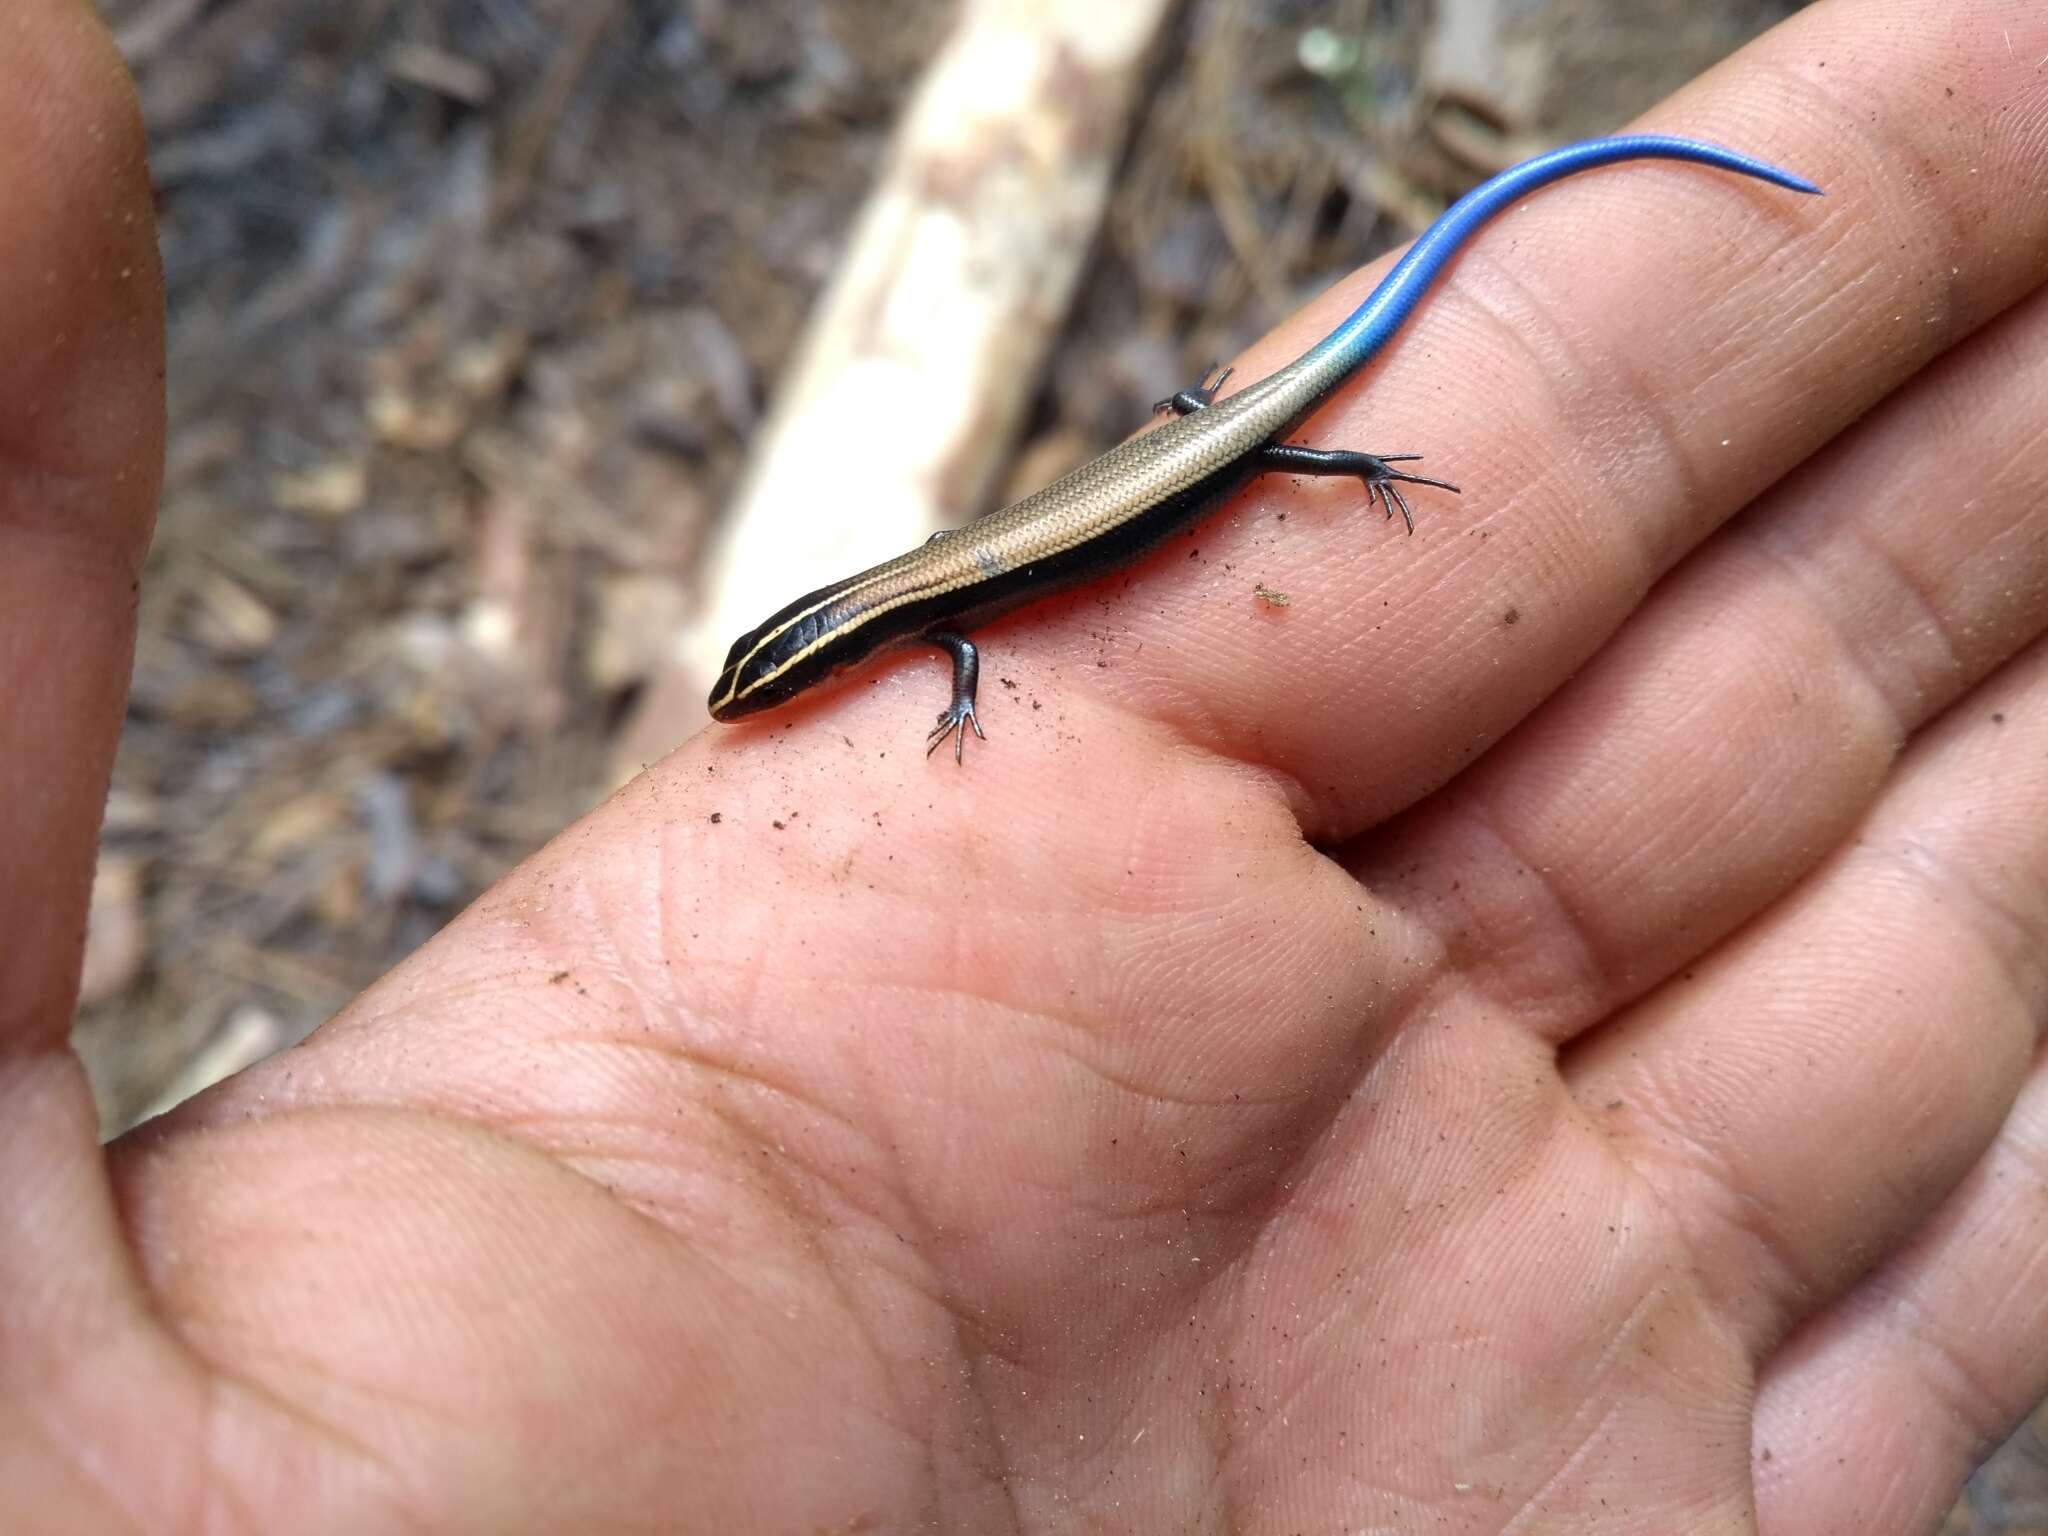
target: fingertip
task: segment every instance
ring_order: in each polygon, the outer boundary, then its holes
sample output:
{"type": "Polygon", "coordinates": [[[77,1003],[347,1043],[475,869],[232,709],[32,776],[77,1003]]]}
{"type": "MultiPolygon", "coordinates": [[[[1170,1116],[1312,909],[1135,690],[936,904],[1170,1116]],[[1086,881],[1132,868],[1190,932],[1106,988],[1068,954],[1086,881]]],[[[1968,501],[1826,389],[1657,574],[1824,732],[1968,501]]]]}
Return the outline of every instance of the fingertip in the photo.
{"type": "MultiPolygon", "coordinates": [[[[163,300],[143,123],[132,82],[104,25],[82,0],[11,0],[0,23],[0,299],[0,467],[83,480],[108,488],[101,507],[126,521],[117,534],[139,551],[155,501],[163,432],[163,300]]],[[[24,498],[0,497],[0,521],[16,521],[24,498]]],[[[96,541],[116,530],[95,528],[96,541]]]]}

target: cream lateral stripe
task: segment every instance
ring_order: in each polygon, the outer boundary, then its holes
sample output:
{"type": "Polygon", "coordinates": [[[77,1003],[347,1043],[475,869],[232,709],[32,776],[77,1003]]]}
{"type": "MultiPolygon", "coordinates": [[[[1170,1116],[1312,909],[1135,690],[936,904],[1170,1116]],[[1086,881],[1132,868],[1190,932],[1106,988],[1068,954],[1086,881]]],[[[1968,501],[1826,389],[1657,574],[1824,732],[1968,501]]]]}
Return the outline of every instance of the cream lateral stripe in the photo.
{"type": "MultiPolygon", "coordinates": [[[[740,674],[762,649],[781,636],[791,627],[833,603],[841,601],[885,580],[890,574],[903,568],[909,556],[900,556],[848,579],[837,587],[824,590],[818,600],[763,634],[740,660],[731,665],[735,686],[728,689],[723,702],[730,703],[779,676],[789,667],[813,652],[819,643],[858,628],[871,615],[889,611],[893,603],[867,610],[838,626],[799,653],[740,690],[736,685],[740,674]]],[[[961,582],[933,583],[915,589],[911,596],[954,590],[961,582]]]]}
{"type": "MultiPolygon", "coordinates": [[[[773,668],[754,679],[743,690],[736,687],[728,693],[727,702],[733,702],[768,684],[824,647],[857,631],[870,621],[916,599],[959,589],[981,578],[978,573],[962,573],[953,580],[929,582],[910,588],[868,608],[823,634],[773,668]]],[[[859,590],[862,583],[879,579],[887,566],[877,568],[843,589],[836,591],[765,636],[734,671],[735,685],[740,671],[771,640],[780,636],[792,625],[823,607],[859,590]]]]}
{"type": "MultiPolygon", "coordinates": [[[[1116,529],[1171,496],[1196,484],[1243,452],[1237,437],[1257,445],[1272,433],[1255,407],[1270,397],[1297,372],[1291,365],[1204,411],[1177,418],[1124,443],[1098,459],[983,520],[954,531],[961,535],[980,533],[985,548],[990,536],[1014,535],[1013,521],[1029,528],[1037,522],[1037,504],[1066,492],[1072,483],[1100,479],[1115,484],[1122,459],[1143,455],[1168,472],[1137,487],[1126,485],[1118,505],[1106,515],[1073,520],[1061,538],[1014,552],[1023,560],[1006,560],[1005,568],[1064,553],[1116,529]],[[1237,416],[1236,433],[1220,438],[1215,420],[1201,422],[1207,430],[1201,437],[1186,429],[1202,418],[1220,412],[1237,416]],[[1187,463],[1176,462],[1174,436],[1189,437],[1187,463]]],[[[856,576],[763,635],[733,669],[733,683],[723,702],[733,703],[770,683],[817,652],[906,603],[972,585],[985,577],[978,567],[956,569],[949,579],[926,581],[864,609],[741,688],[738,677],[761,650],[793,626],[835,602],[846,600],[904,570],[899,563],[928,554],[922,547],[856,576]]],[[[969,556],[963,541],[948,540],[944,553],[969,556]]]]}
{"type": "MultiPolygon", "coordinates": [[[[739,675],[763,648],[786,632],[790,627],[835,602],[879,579],[896,562],[892,561],[853,578],[840,587],[827,590],[819,600],[765,633],[732,668],[735,686],[727,691],[724,702],[735,702],[742,692],[736,686],[739,675]]],[[[779,675],[798,658],[793,658],[749,685],[748,692],[779,675]]],[[[858,624],[868,615],[864,614],[830,632],[837,635],[858,624]]]]}

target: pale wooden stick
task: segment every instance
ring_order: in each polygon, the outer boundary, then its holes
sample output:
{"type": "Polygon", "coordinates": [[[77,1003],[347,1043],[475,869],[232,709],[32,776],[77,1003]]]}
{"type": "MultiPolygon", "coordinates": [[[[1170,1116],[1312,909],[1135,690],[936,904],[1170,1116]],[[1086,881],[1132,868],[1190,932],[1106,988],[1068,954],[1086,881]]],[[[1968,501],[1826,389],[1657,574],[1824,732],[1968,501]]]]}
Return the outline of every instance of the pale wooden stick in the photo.
{"type": "Polygon", "coordinates": [[[908,107],[885,168],[787,371],[704,573],[702,612],[677,638],[674,664],[656,678],[617,746],[615,778],[628,777],[705,721],[705,698],[730,641],[793,597],[902,551],[980,507],[1005,463],[1045,355],[1061,325],[1104,208],[1137,101],[1144,64],[1171,0],[970,0],[908,107]]]}

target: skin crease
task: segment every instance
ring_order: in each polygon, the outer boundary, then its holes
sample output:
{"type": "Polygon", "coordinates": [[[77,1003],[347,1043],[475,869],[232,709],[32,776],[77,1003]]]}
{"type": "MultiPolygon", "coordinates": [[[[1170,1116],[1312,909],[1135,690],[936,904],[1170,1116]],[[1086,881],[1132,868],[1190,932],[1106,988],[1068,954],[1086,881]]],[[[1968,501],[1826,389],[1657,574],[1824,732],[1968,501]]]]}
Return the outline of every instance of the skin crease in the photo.
{"type": "MultiPolygon", "coordinates": [[[[989,743],[962,769],[921,752],[942,663],[910,656],[782,715],[703,733],[556,840],[311,1040],[102,1153],[64,1029],[161,448],[161,337],[138,128],[119,68],[80,0],[11,0],[0,35],[0,919],[0,1475],[15,1529],[1797,1533],[1932,1532],[1971,1463],[2048,1389],[2048,442],[2048,20],[2032,0],[1849,0],[1815,5],[1640,124],[1739,146],[1815,178],[1828,197],[1802,200],[1687,167],[1624,166],[1543,191],[1484,233],[1389,353],[1301,434],[1311,444],[1426,453],[1467,494],[1392,535],[1347,486],[1270,478],[1138,570],[985,631],[989,743]]],[[[1248,380],[1302,350],[1370,283],[1362,272],[1238,361],[1248,380]]]]}

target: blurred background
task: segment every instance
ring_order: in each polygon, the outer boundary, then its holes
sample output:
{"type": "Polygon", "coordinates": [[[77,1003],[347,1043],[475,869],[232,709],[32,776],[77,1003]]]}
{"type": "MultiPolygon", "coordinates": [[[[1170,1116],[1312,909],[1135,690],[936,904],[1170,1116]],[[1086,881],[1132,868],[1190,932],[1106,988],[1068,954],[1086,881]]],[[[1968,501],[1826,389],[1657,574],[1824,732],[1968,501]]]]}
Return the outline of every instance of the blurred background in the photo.
{"type": "MultiPolygon", "coordinates": [[[[929,434],[915,378],[864,395],[888,409],[949,459],[899,466],[907,516],[958,522],[1093,455],[1313,293],[1412,233],[1483,175],[1550,143],[1615,129],[1797,6],[1775,0],[1116,0],[1092,17],[1066,0],[99,0],[137,79],[151,143],[170,316],[168,480],[143,598],[133,698],[108,812],[78,1035],[110,1133],[297,1039],[451,918],[479,889],[701,721],[700,653],[720,591],[745,590],[748,539],[810,546],[793,501],[846,528],[843,476],[805,447],[805,407],[863,364],[860,314],[902,314],[903,259],[961,201],[934,166],[1031,164],[1000,249],[1065,253],[945,309],[932,347],[970,404],[929,434]],[[1060,45],[1099,45],[1120,5],[1115,58],[1090,58],[1087,89],[1060,89],[1060,45]],[[990,87],[1015,49],[1018,99],[990,87]]],[[[1972,1484],[1948,1531],[2048,1536],[2048,1422],[2037,1418],[1972,1484]]]]}

